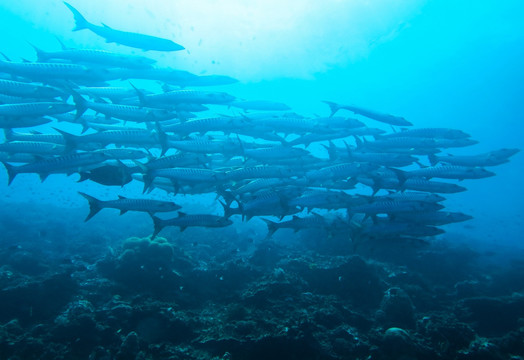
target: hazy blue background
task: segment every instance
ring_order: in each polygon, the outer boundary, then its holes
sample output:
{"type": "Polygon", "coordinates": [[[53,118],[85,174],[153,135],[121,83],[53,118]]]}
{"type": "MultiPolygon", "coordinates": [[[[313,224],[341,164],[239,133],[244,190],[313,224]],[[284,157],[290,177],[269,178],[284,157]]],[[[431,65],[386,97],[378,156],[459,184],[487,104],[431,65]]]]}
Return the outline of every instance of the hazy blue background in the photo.
{"type": "MultiPolygon", "coordinates": [[[[187,51],[165,54],[148,52],[164,65],[199,73],[231,75],[242,82],[223,89],[235,95],[250,99],[268,99],[286,102],[299,112],[306,114],[328,114],[328,108],[319,101],[325,99],[343,103],[352,103],[405,117],[417,127],[455,127],[470,133],[481,144],[452,153],[479,153],[504,147],[523,147],[524,61],[524,4],[520,1],[396,1],[392,0],[358,1],[207,0],[203,1],[70,1],[94,24],[104,23],[118,29],[141,32],[169,38],[185,46],[187,51]]],[[[476,217],[471,222],[445,227],[451,237],[460,234],[489,247],[509,246],[522,248],[523,211],[522,178],[524,174],[524,155],[520,152],[507,164],[490,169],[497,173],[497,177],[462,182],[469,192],[449,196],[446,206],[452,211],[463,211],[476,217]]],[[[129,53],[142,52],[113,44],[107,45],[90,31],[70,32],[74,25],[72,15],[60,0],[33,1],[0,2],[1,51],[13,59],[36,59],[26,40],[48,50],[59,49],[55,35],[70,46],[102,48],[129,53]]],[[[89,183],[71,187],[73,180],[54,174],[41,185],[36,175],[21,175],[7,188],[5,171],[0,171],[0,191],[11,200],[31,199],[35,207],[56,203],[62,207],[82,207],[87,212],[86,203],[76,194],[76,190],[104,192],[108,198],[116,198],[115,192],[89,183]]],[[[122,217],[115,220],[123,223],[130,218],[122,217]]],[[[154,192],[157,198],[163,198],[162,192],[154,192]]],[[[131,193],[140,194],[132,185],[131,193]]]]}

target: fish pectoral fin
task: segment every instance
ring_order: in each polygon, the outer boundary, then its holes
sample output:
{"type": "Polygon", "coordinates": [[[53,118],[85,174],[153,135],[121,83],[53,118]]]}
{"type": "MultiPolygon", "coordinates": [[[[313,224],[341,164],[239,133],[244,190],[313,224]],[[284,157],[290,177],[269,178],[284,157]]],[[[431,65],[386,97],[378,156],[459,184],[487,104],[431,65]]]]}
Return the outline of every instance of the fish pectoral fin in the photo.
{"type": "Polygon", "coordinates": [[[122,209],[120,209],[120,214],[118,215],[121,215],[125,214],[128,210],[122,209]]]}
{"type": "Polygon", "coordinates": [[[49,175],[49,173],[39,173],[39,176],[42,183],[49,175]]]}

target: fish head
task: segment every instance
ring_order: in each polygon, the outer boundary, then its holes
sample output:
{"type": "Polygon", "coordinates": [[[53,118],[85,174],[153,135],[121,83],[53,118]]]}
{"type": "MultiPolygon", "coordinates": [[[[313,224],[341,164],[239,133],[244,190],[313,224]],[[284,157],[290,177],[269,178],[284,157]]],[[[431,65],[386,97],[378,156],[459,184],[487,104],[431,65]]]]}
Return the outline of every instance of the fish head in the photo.
{"type": "Polygon", "coordinates": [[[479,167],[475,167],[475,168],[468,169],[468,172],[472,173],[475,177],[482,178],[495,176],[496,174],[484,168],[479,167]]]}

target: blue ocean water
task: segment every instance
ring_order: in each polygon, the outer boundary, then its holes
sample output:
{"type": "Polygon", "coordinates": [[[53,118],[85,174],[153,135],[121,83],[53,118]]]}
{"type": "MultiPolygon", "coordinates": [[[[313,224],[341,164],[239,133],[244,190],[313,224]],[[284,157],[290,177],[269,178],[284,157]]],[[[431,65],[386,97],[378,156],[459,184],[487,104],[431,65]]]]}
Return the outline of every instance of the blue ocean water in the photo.
{"type": "MultiPolygon", "coordinates": [[[[454,152],[480,153],[500,148],[518,148],[522,146],[522,115],[520,108],[524,71],[520,65],[523,54],[523,27],[518,16],[521,6],[517,1],[504,2],[480,1],[473,4],[458,4],[452,1],[384,1],[371,4],[363,1],[345,2],[333,1],[321,6],[313,2],[292,2],[288,4],[229,2],[225,4],[204,1],[191,5],[185,3],[167,4],[159,0],[148,4],[93,1],[75,3],[88,17],[118,28],[170,37],[186,45],[187,51],[172,53],[147,53],[162,64],[201,74],[219,74],[233,76],[241,81],[223,89],[244,99],[266,99],[284,102],[297,111],[306,114],[328,115],[328,110],[321,100],[355,104],[403,116],[419,127],[445,127],[458,128],[470,133],[480,144],[454,152]]],[[[497,177],[474,181],[464,181],[469,191],[449,197],[448,207],[474,215],[474,219],[467,224],[449,225],[450,231],[464,233],[474,243],[487,243],[494,247],[505,246],[521,248],[522,206],[518,193],[523,164],[522,154],[517,154],[510,163],[496,168],[497,177]]],[[[105,44],[104,40],[87,31],[72,32],[73,18],[61,1],[50,1],[44,6],[34,7],[31,1],[1,4],[2,32],[11,34],[3,41],[3,53],[14,59],[35,59],[35,54],[28,42],[50,51],[60,49],[56,37],[69,45],[120,51],[131,54],[142,51],[113,44],[105,44]]],[[[41,185],[35,175],[22,176],[9,188],[0,180],[4,197],[15,201],[28,199],[36,204],[43,200],[60,207],[67,203],[81,206],[71,180],[56,175],[41,185]],[[64,198],[56,199],[57,188],[64,198]]],[[[91,186],[82,184],[80,189],[87,190],[91,186]]]]}
{"type": "MultiPolygon", "coordinates": [[[[322,100],[353,104],[404,117],[417,128],[440,127],[464,130],[480,143],[470,147],[444,150],[455,155],[478,154],[502,148],[521,148],[509,162],[489,169],[496,173],[495,177],[457,182],[468,188],[466,192],[446,195],[445,209],[473,215],[473,220],[442,226],[446,233],[431,239],[425,251],[460,246],[486,255],[485,264],[501,266],[520,261],[524,248],[522,236],[524,207],[521,188],[524,171],[523,141],[524,41],[523,4],[518,1],[493,1],[459,2],[450,0],[306,1],[178,1],[70,1],[90,21],[120,29],[172,39],[187,49],[177,52],[144,51],[111,43],[86,30],[73,32],[74,21],[71,13],[60,0],[49,0],[37,6],[30,0],[0,3],[0,31],[4,35],[0,51],[13,61],[37,59],[31,43],[50,52],[60,50],[59,40],[69,47],[103,49],[122,53],[148,56],[158,61],[158,65],[187,71],[200,75],[226,75],[240,80],[234,84],[204,88],[224,92],[245,100],[270,100],[287,104],[297,113],[307,116],[328,116],[330,112],[322,100]]],[[[19,174],[9,187],[6,172],[0,169],[0,190],[2,194],[1,226],[5,247],[20,246],[33,248],[41,241],[43,257],[71,257],[73,253],[91,266],[102,258],[119,252],[125,239],[149,237],[154,229],[151,219],[146,213],[130,213],[120,216],[116,210],[103,210],[86,224],[84,219],[89,211],[87,202],[76,192],[81,191],[103,199],[116,199],[117,195],[141,198],[142,184],[135,181],[122,187],[108,187],[92,182],[75,183],[79,175],[51,175],[43,182],[34,174],[19,174]]],[[[236,254],[252,254],[266,238],[265,223],[257,217],[247,223],[234,216],[234,225],[223,229],[164,229],[161,235],[173,244],[201,244],[202,259],[213,258],[213,248],[229,240],[236,254]]],[[[223,214],[215,195],[179,195],[174,200],[188,213],[223,214]]],[[[286,245],[300,244],[319,235],[315,232],[304,235],[285,231],[275,238],[286,245]]],[[[199,260],[199,251],[185,249],[197,269],[206,268],[206,260],[199,260]]],[[[171,201],[173,196],[157,188],[147,198],[171,201]]],[[[59,128],[79,135],[79,125],[59,123],[59,128]]],[[[159,84],[152,86],[146,81],[137,80],[132,83],[158,92],[159,84]]],[[[238,115],[241,111],[225,107],[216,110],[218,114],[238,115]]],[[[322,147],[314,145],[309,150],[320,157],[328,156],[322,147]]],[[[367,121],[369,125],[392,132],[389,125],[367,121]]],[[[213,259],[225,263],[235,257],[221,254],[213,259]]],[[[52,132],[54,124],[34,128],[42,132],[52,132]]],[[[371,196],[371,188],[358,187],[360,193],[371,196]]],[[[412,264],[413,259],[406,257],[405,264],[412,264]]]]}

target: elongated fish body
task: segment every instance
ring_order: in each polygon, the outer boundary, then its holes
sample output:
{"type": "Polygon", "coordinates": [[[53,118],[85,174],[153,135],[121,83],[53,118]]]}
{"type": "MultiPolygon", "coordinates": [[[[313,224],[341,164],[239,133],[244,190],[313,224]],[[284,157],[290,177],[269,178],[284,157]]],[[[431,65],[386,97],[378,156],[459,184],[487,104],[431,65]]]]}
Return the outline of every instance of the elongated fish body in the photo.
{"type": "Polygon", "coordinates": [[[164,220],[159,218],[155,216],[152,217],[154,222],[154,231],[152,237],[153,240],[159,232],[166,226],[175,226],[180,228],[180,231],[184,231],[188,227],[203,227],[210,228],[225,227],[231,225],[233,222],[225,217],[213,215],[203,214],[186,215],[185,213],[179,212],[178,217],[164,220]]]}
{"type": "Polygon", "coordinates": [[[366,125],[358,119],[342,117],[318,117],[313,119],[320,125],[335,129],[354,129],[366,127],[366,125]]]}
{"type": "MultiPolygon", "coordinates": [[[[198,195],[210,193],[215,193],[217,190],[216,184],[212,183],[197,183],[193,182],[185,183],[177,183],[176,185],[170,180],[166,178],[158,177],[153,180],[149,187],[147,192],[151,192],[154,188],[158,188],[163,190],[169,193],[178,194],[194,195],[198,195]]],[[[134,173],[136,174],[132,174],[132,178],[140,182],[144,182],[144,175],[134,173]]]]}
{"type": "Polygon", "coordinates": [[[238,141],[228,140],[216,140],[199,139],[193,140],[168,141],[168,146],[181,151],[204,154],[214,154],[218,153],[223,154],[229,154],[238,155],[242,154],[243,147],[238,141]]]}
{"type": "Polygon", "coordinates": [[[396,193],[391,193],[387,195],[380,196],[376,196],[369,198],[372,202],[388,200],[413,201],[432,202],[441,202],[447,199],[437,194],[424,192],[394,192],[396,193]]]}
{"type": "Polygon", "coordinates": [[[436,145],[436,147],[441,148],[463,147],[471,146],[479,143],[478,142],[478,141],[473,139],[465,138],[461,138],[457,139],[435,139],[436,145]]]}
{"type": "Polygon", "coordinates": [[[243,155],[247,158],[251,158],[259,161],[264,162],[281,159],[296,159],[304,156],[309,155],[309,152],[303,149],[285,146],[275,146],[271,147],[268,147],[252,149],[245,149],[243,155]]]}
{"type": "Polygon", "coordinates": [[[52,134],[30,133],[25,133],[15,132],[11,130],[5,130],[5,137],[7,141],[35,142],[43,142],[56,144],[61,145],[66,145],[65,141],[62,135],[58,134],[52,134]]]}
{"type": "MultiPolygon", "coordinates": [[[[26,103],[28,100],[28,98],[24,97],[7,95],[3,94],[0,94],[0,104],[7,104],[26,103]]],[[[30,99],[33,100],[37,101],[37,99],[30,99]]]]}
{"type": "MultiPolygon", "coordinates": [[[[129,79],[139,79],[156,80],[170,84],[179,85],[196,78],[199,76],[187,71],[168,68],[163,68],[155,67],[150,69],[111,69],[111,73],[117,78],[124,80],[129,79]]],[[[172,91],[174,89],[168,89],[168,91],[172,91]]]]}
{"type": "Polygon", "coordinates": [[[184,153],[178,153],[173,155],[165,156],[155,159],[150,160],[144,165],[147,170],[153,170],[170,168],[183,167],[196,167],[205,165],[207,160],[207,156],[198,154],[184,153]]]}
{"type": "Polygon", "coordinates": [[[150,155],[144,151],[139,149],[119,148],[111,148],[109,149],[100,149],[95,151],[102,152],[108,159],[123,160],[136,160],[145,158],[150,155]]]}
{"type": "Polygon", "coordinates": [[[14,75],[26,77],[33,80],[62,79],[79,79],[88,78],[94,75],[95,71],[82,65],[63,63],[45,63],[39,62],[35,63],[29,62],[18,62],[4,61],[0,60],[0,71],[14,75]]]}
{"type": "Polygon", "coordinates": [[[225,175],[227,180],[234,181],[242,180],[246,179],[267,178],[289,178],[295,176],[300,176],[300,174],[287,167],[266,165],[257,165],[259,166],[244,167],[228,171],[226,171],[225,175]]]}
{"type": "Polygon", "coordinates": [[[331,133],[332,131],[328,126],[318,124],[314,119],[307,118],[291,117],[286,116],[276,117],[270,116],[265,118],[263,117],[258,117],[252,118],[247,113],[247,117],[252,125],[256,127],[260,127],[261,131],[265,129],[276,132],[300,134],[311,133],[331,133]]]}
{"type": "MultiPolygon", "coordinates": [[[[354,198],[344,192],[327,190],[310,190],[298,197],[288,201],[288,205],[293,207],[297,206],[301,209],[306,209],[309,211],[316,208],[317,209],[336,210],[338,209],[347,208],[350,203],[354,204],[354,198]]],[[[360,203],[365,203],[364,198],[360,203]]]]}
{"type": "Polygon", "coordinates": [[[64,96],[65,92],[57,88],[31,83],[7,80],[0,79],[0,93],[8,95],[13,96],[43,99],[55,99],[53,98],[64,96]]]}
{"type": "Polygon", "coordinates": [[[291,179],[273,178],[261,178],[250,181],[239,187],[233,188],[232,192],[234,196],[246,194],[253,194],[260,190],[270,188],[284,186],[295,181],[291,179]]]}
{"type": "Polygon", "coordinates": [[[183,50],[184,47],[170,40],[153,36],[131,32],[122,31],[110,28],[106,25],[101,26],[97,26],[90,23],[81,15],[81,13],[68,3],[64,2],[64,3],[73,13],[76,25],[73,31],[88,29],[94,33],[106,39],[107,42],[112,42],[128,46],[145,50],[170,51],[176,51],[183,50]]]}
{"type": "Polygon", "coordinates": [[[71,149],[78,148],[81,144],[96,143],[105,146],[110,144],[126,146],[135,145],[149,147],[151,147],[162,144],[162,140],[159,134],[148,130],[140,129],[114,130],[109,130],[87,135],[81,136],[74,135],[58,129],[55,129],[61,133],[67,146],[71,149]]]}
{"type": "Polygon", "coordinates": [[[26,153],[13,153],[15,154],[4,152],[0,152],[0,162],[5,163],[22,163],[24,164],[31,163],[37,160],[34,155],[26,153]]]}
{"type": "Polygon", "coordinates": [[[19,128],[24,128],[37,126],[45,124],[51,122],[51,118],[45,117],[22,117],[4,116],[0,116],[0,128],[8,129],[19,128]]]}
{"type": "Polygon", "coordinates": [[[417,161],[416,157],[406,154],[384,153],[362,152],[351,151],[348,155],[347,159],[348,158],[354,161],[362,162],[366,162],[380,165],[385,166],[401,167],[410,165],[417,161]]]}
{"type": "Polygon", "coordinates": [[[24,165],[18,166],[14,166],[4,163],[8,173],[8,185],[10,185],[14,178],[21,173],[38,173],[43,182],[49,174],[56,173],[63,173],[70,174],[79,171],[79,169],[84,169],[89,168],[89,166],[97,165],[108,159],[103,153],[89,152],[85,152],[83,153],[77,153],[56,157],[48,158],[24,165]]]}
{"type": "Polygon", "coordinates": [[[416,129],[409,129],[394,133],[383,135],[382,138],[404,137],[432,138],[430,139],[462,139],[469,138],[470,135],[462,131],[457,129],[441,128],[420,128],[416,129]]]}
{"type": "Polygon", "coordinates": [[[306,174],[306,178],[312,181],[319,180],[319,181],[326,180],[336,180],[345,179],[357,176],[364,173],[367,173],[375,169],[377,167],[367,163],[362,163],[354,162],[352,163],[343,163],[329,166],[318,170],[314,170],[310,171],[306,174]]]}
{"type": "Polygon", "coordinates": [[[175,195],[180,187],[181,186],[190,183],[206,183],[218,185],[224,178],[224,174],[209,169],[195,168],[182,168],[154,169],[146,172],[143,177],[144,185],[143,192],[145,193],[149,188],[154,179],[158,177],[168,178],[172,183],[175,189],[175,195]]]}
{"type": "Polygon", "coordinates": [[[420,237],[435,236],[444,233],[444,230],[435,227],[422,224],[416,224],[405,222],[382,221],[377,223],[368,224],[364,226],[357,232],[358,236],[364,236],[372,238],[388,238],[395,235],[402,235],[416,237],[420,237]]]}
{"type": "Polygon", "coordinates": [[[157,94],[144,95],[141,99],[143,105],[152,106],[163,106],[167,105],[172,106],[178,104],[226,104],[236,99],[233,96],[223,92],[218,92],[195,90],[175,90],[157,94]]]}
{"type": "Polygon", "coordinates": [[[211,131],[220,131],[227,132],[237,130],[241,127],[245,126],[249,126],[249,124],[244,118],[234,117],[214,117],[210,118],[202,118],[190,120],[169,126],[162,125],[163,130],[169,132],[173,132],[180,135],[188,135],[197,132],[201,134],[211,131]]]}
{"type": "Polygon", "coordinates": [[[65,146],[48,142],[21,141],[10,141],[12,142],[0,143],[0,151],[12,154],[16,153],[20,153],[40,155],[59,155],[65,153],[65,146]]]}
{"type": "Polygon", "coordinates": [[[322,228],[324,229],[329,227],[329,222],[323,217],[316,214],[304,217],[301,217],[294,215],[291,220],[286,221],[282,222],[275,222],[267,219],[261,218],[266,224],[268,229],[268,233],[266,238],[270,238],[278,229],[286,228],[291,229],[295,232],[305,229],[318,228],[322,228]]]}
{"type": "Polygon", "coordinates": [[[356,114],[358,114],[374,120],[392,125],[401,126],[412,126],[413,124],[401,117],[395,116],[393,115],[380,113],[373,110],[367,109],[360,107],[349,105],[341,105],[333,102],[323,101],[328,104],[331,110],[331,116],[333,116],[338,110],[343,109],[351,111],[356,114]]]}
{"type": "Polygon", "coordinates": [[[356,213],[375,214],[388,214],[400,212],[429,211],[436,211],[444,208],[444,206],[436,203],[425,202],[421,201],[388,200],[379,201],[368,204],[359,205],[348,208],[348,212],[352,214],[356,213]]]}
{"type": "MultiPolygon", "coordinates": [[[[163,109],[158,109],[142,107],[130,105],[126,105],[103,103],[81,100],[77,95],[77,103],[83,110],[88,108],[93,110],[98,113],[102,113],[108,117],[112,117],[126,121],[139,122],[151,122],[163,120],[167,120],[175,118],[176,114],[163,109]]],[[[79,112],[81,115],[82,111],[79,112]]]]}
{"type": "Polygon", "coordinates": [[[157,177],[162,177],[170,179],[174,181],[183,181],[206,182],[213,182],[218,180],[218,173],[214,171],[209,169],[193,168],[185,168],[184,167],[180,168],[158,169],[148,171],[147,176],[152,178],[157,177]]]}
{"type": "Polygon", "coordinates": [[[398,179],[394,177],[384,178],[376,178],[364,176],[358,176],[358,181],[368,186],[372,187],[375,193],[381,189],[402,190],[424,191],[432,193],[456,193],[468,190],[465,187],[452,183],[433,181],[422,178],[407,178],[402,185],[398,179]]]}
{"type": "Polygon", "coordinates": [[[477,179],[494,176],[495,174],[483,168],[479,167],[468,167],[452,165],[443,165],[439,166],[423,168],[403,173],[406,177],[423,177],[428,179],[435,178],[455,179],[459,180],[468,179],[477,179]]]}
{"type": "Polygon", "coordinates": [[[393,149],[401,149],[424,148],[438,148],[438,142],[434,139],[427,138],[409,137],[394,137],[392,138],[386,138],[382,139],[380,138],[374,141],[369,141],[362,143],[359,147],[374,149],[386,150],[393,149]]]}
{"type": "Polygon", "coordinates": [[[150,58],[134,55],[127,55],[96,49],[65,49],[61,51],[53,52],[46,52],[34,46],[33,46],[37,52],[38,61],[42,62],[46,62],[50,60],[69,60],[75,63],[88,63],[99,64],[107,66],[140,69],[151,68],[156,61],[150,58]]]}
{"type": "Polygon", "coordinates": [[[28,103],[8,104],[0,105],[0,117],[12,117],[16,118],[25,117],[32,117],[43,116],[66,113],[75,109],[75,106],[70,104],[59,102],[35,102],[33,103],[28,103]]]}
{"type": "Polygon", "coordinates": [[[249,100],[247,101],[239,101],[231,102],[229,105],[233,107],[239,108],[247,111],[248,110],[275,111],[286,111],[292,109],[288,105],[281,103],[272,101],[260,100],[249,100]]]}
{"type": "Polygon", "coordinates": [[[85,123],[91,123],[111,125],[117,124],[121,124],[120,120],[110,118],[103,116],[92,115],[84,114],[80,117],[77,117],[74,113],[64,113],[60,114],[56,114],[51,116],[59,121],[63,121],[67,122],[80,124],[85,123]]]}
{"type": "Polygon", "coordinates": [[[432,154],[428,155],[430,162],[433,166],[440,162],[446,164],[460,166],[473,167],[496,166],[508,162],[510,157],[519,152],[519,149],[501,149],[486,153],[475,155],[464,155],[460,156],[450,155],[437,156],[432,154]]]}
{"type": "Polygon", "coordinates": [[[113,200],[103,201],[81,192],[78,193],[88,200],[90,208],[90,212],[84,221],[88,221],[101,210],[105,208],[112,208],[120,210],[120,216],[128,211],[135,211],[146,212],[152,215],[157,212],[167,212],[176,211],[182,207],[172,202],[146,199],[131,199],[121,196],[120,195],[118,200],[113,200]]]}
{"type": "Polygon", "coordinates": [[[460,212],[438,211],[424,211],[422,212],[414,212],[400,213],[395,215],[395,219],[408,222],[419,224],[430,225],[434,225],[438,226],[453,223],[466,221],[472,219],[473,217],[469,215],[460,212]]]}
{"type": "Polygon", "coordinates": [[[95,98],[107,98],[114,102],[118,102],[123,99],[132,97],[136,95],[136,93],[134,89],[123,87],[81,87],[74,90],[81,95],[86,95],[95,98]]]}

